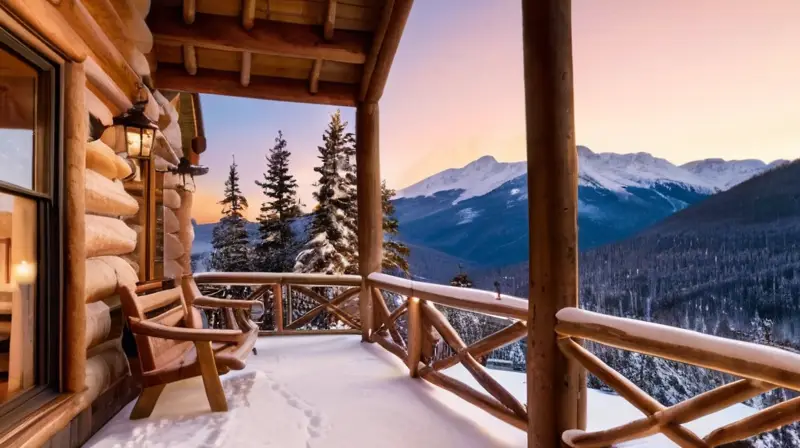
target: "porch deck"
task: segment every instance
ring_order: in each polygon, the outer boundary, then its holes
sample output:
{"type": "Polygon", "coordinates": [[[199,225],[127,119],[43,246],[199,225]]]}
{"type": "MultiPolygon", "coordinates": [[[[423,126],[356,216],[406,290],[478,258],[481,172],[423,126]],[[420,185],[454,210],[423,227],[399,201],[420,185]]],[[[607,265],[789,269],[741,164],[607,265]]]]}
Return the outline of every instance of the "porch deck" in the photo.
{"type": "MultiPolygon", "coordinates": [[[[410,446],[435,447],[521,447],[527,444],[526,434],[453,395],[424,381],[409,377],[407,367],[393,355],[376,344],[362,344],[359,336],[336,335],[332,336],[287,336],[261,337],[257,343],[258,355],[251,357],[245,370],[224,375],[223,382],[230,408],[228,413],[210,413],[200,377],[176,383],[166,388],[150,418],[136,421],[128,420],[133,403],[128,405],[84,446],[96,448],[145,446],[222,447],[254,446],[289,448],[376,446],[389,448],[410,446]]],[[[589,430],[601,429],[625,423],[643,415],[621,397],[589,390],[589,430]]],[[[750,407],[738,405],[725,411],[710,415],[686,426],[701,434],[754,412],[750,407]]],[[[525,402],[525,375],[494,370],[493,375],[513,394],[525,402]]],[[[475,387],[480,387],[459,364],[445,372],[475,387]]],[[[634,446],[672,446],[666,438],[660,435],[637,442],[634,446]]]]}

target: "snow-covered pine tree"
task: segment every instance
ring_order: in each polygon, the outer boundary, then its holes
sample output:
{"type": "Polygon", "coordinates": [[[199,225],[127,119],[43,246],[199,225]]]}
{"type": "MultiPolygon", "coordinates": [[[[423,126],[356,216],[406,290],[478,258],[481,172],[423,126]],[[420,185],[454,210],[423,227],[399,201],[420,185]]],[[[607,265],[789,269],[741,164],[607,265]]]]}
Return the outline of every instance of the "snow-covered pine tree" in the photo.
{"type": "Polygon", "coordinates": [[[342,121],[339,110],[332,115],[328,127],[323,136],[323,146],[318,146],[320,166],[313,168],[321,176],[315,185],[318,189],[312,194],[318,204],[309,227],[309,239],[296,258],[294,269],[297,272],[335,274],[351,272],[351,265],[357,258],[357,240],[354,192],[355,180],[354,147],[355,139],[352,133],[346,132],[347,123],[342,121]]]}
{"type": "Polygon", "coordinates": [[[224,199],[218,203],[223,206],[222,211],[223,216],[213,230],[212,237],[212,250],[209,263],[211,270],[225,272],[246,272],[250,269],[249,254],[249,244],[246,226],[247,220],[242,216],[248,205],[246,198],[242,195],[239,182],[239,176],[235,157],[230,167],[228,178],[225,183],[224,199]]]}
{"type": "Polygon", "coordinates": [[[383,227],[384,234],[382,268],[385,272],[398,274],[409,275],[409,268],[408,257],[410,253],[410,249],[404,244],[395,238],[399,233],[399,222],[395,215],[395,207],[391,200],[396,195],[396,191],[387,187],[384,180],[381,185],[382,193],[383,227]]]}
{"type": "Polygon", "coordinates": [[[302,214],[297,199],[297,182],[295,178],[289,171],[289,161],[290,153],[287,149],[287,143],[280,130],[273,146],[266,157],[267,171],[263,176],[264,181],[254,181],[261,188],[266,199],[261,205],[259,219],[259,238],[253,250],[253,266],[255,270],[262,272],[285,272],[293,269],[297,246],[290,222],[302,214]]]}
{"type": "Polygon", "coordinates": [[[459,265],[459,273],[450,281],[450,285],[453,286],[467,288],[471,288],[474,286],[472,281],[463,270],[463,266],[459,265]]]}

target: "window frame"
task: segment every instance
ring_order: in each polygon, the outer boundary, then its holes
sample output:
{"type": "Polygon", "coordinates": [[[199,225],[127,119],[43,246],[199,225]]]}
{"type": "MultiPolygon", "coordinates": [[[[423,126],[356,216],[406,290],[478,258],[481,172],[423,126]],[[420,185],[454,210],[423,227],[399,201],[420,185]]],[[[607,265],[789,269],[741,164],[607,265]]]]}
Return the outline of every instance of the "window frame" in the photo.
{"type": "Polygon", "coordinates": [[[63,112],[63,75],[60,65],[51,62],[33,49],[19,40],[7,30],[0,28],[0,48],[20,58],[39,72],[35,101],[33,173],[33,184],[31,190],[0,180],[0,192],[33,200],[37,205],[37,277],[35,285],[35,342],[35,386],[0,405],[0,433],[4,433],[29,415],[57,397],[63,389],[62,366],[61,354],[63,350],[62,336],[64,327],[63,307],[65,295],[64,280],[64,249],[62,244],[64,231],[64,190],[63,173],[64,161],[62,140],[63,112]]]}

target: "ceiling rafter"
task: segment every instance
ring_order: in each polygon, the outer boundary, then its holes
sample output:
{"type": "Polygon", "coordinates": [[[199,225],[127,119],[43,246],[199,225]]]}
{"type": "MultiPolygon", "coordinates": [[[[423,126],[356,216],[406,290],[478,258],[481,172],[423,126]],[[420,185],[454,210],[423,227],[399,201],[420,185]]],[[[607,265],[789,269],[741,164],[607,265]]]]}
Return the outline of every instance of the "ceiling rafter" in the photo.
{"type": "Polygon", "coordinates": [[[148,24],[156,40],[165,43],[175,43],[213,49],[232,51],[249,51],[253,53],[311,59],[319,59],[354,64],[363,64],[366,59],[366,50],[372,38],[369,33],[344,30],[339,30],[334,41],[325,41],[314,26],[262,20],[255,21],[253,28],[248,32],[241,25],[238,18],[198,13],[193,24],[189,25],[178,19],[179,13],[166,9],[151,13],[148,18],[148,24]]]}
{"type": "Polygon", "coordinates": [[[194,76],[187,74],[183,67],[179,65],[162,63],[157,74],[157,81],[159,89],[265,99],[270,100],[332,105],[348,107],[354,107],[357,102],[358,85],[324,82],[319,82],[317,94],[310,94],[308,80],[270,77],[251,74],[249,85],[245,87],[241,83],[240,74],[236,72],[203,69],[194,76]]]}

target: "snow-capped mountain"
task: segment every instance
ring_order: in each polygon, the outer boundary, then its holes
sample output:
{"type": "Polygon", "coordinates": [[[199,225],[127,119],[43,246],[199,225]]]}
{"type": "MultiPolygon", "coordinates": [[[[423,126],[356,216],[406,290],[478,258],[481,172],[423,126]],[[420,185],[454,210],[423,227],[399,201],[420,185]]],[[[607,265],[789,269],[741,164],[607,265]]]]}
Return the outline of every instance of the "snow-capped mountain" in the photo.
{"type": "Polygon", "coordinates": [[[454,203],[473,197],[483,195],[499,187],[503,184],[526,173],[526,162],[507,163],[499,162],[492,156],[484,156],[460,168],[454,168],[445,170],[397,192],[396,198],[424,196],[431,196],[439,191],[464,190],[455,200],[454,203]]]}
{"type": "MultiPolygon", "coordinates": [[[[487,155],[461,168],[446,170],[400,191],[395,203],[402,238],[410,243],[429,248],[485,266],[499,266],[525,260],[527,256],[527,177],[525,162],[502,163],[487,155]]],[[[585,147],[578,147],[579,169],[578,209],[579,243],[582,250],[624,239],[719,191],[725,190],[775,165],[747,163],[748,169],[742,169],[742,162],[701,161],[679,166],[646,153],[625,154],[595,153],[585,147]]]]}
{"type": "MultiPolygon", "coordinates": [[[[579,166],[579,182],[581,186],[596,187],[616,192],[625,192],[629,187],[650,188],[658,184],[676,184],[691,190],[708,194],[728,189],[764,171],[788,161],[780,160],[767,164],[759,160],[725,161],[721,159],[700,160],[677,166],[666,160],[643,152],[627,154],[605,153],[596,153],[584,146],[578,146],[579,166]]],[[[397,192],[397,198],[411,198],[421,196],[432,196],[440,191],[463,190],[454,198],[453,203],[486,194],[507,182],[526,173],[526,162],[499,163],[493,156],[485,156],[460,168],[447,169],[397,192]]]]}
{"type": "Polygon", "coordinates": [[[726,190],[752,177],[765,171],[790,162],[787,160],[779,159],[768,164],[760,160],[754,159],[725,161],[724,159],[714,158],[699,160],[680,165],[680,167],[715,185],[722,190],[726,190]]]}

